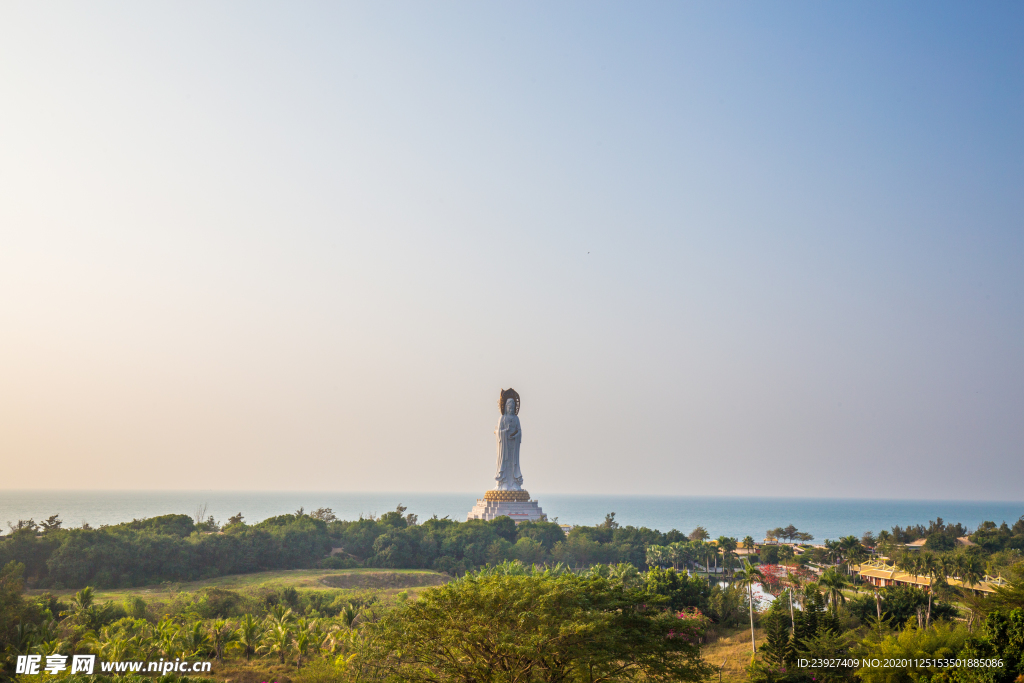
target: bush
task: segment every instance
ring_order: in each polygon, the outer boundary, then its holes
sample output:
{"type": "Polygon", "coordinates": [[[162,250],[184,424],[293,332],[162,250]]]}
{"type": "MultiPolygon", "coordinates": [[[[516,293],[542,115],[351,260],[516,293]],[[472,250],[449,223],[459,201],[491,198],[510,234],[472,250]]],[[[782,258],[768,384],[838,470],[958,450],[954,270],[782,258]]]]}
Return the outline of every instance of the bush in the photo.
{"type": "Polygon", "coordinates": [[[333,555],[323,559],[318,563],[318,567],[324,569],[348,569],[357,568],[362,566],[360,562],[354,558],[340,555],[333,555]]]}

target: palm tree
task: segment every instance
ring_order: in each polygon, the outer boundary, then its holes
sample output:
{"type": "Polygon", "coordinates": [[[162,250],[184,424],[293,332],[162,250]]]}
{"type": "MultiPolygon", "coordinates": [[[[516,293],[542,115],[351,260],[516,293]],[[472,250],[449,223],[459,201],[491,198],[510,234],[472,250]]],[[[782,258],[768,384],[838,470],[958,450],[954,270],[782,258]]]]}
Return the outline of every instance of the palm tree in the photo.
{"type": "Polygon", "coordinates": [[[882,599],[879,591],[877,586],[872,584],[876,605],[876,614],[879,625],[881,622],[881,611],[880,604],[882,599]]]}
{"type": "Polygon", "coordinates": [[[667,546],[667,551],[674,568],[678,570],[681,564],[685,568],[689,560],[692,553],[689,543],[677,541],[667,546]]]}
{"type": "Polygon", "coordinates": [[[723,557],[723,565],[727,572],[731,565],[731,561],[734,556],[734,552],[738,546],[737,539],[730,537],[720,536],[717,540],[718,544],[722,551],[723,557]]]}
{"type": "Polygon", "coordinates": [[[75,612],[82,612],[87,610],[93,605],[94,599],[94,591],[92,587],[87,586],[76,593],[71,600],[72,607],[75,612]]]}
{"type": "Polygon", "coordinates": [[[609,574],[609,578],[620,583],[625,587],[629,587],[638,584],[641,580],[641,575],[634,565],[630,563],[620,563],[610,567],[609,574]]]}
{"type": "Polygon", "coordinates": [[[973,594],[975,591],[974,586],[978,585],[983,577],[983,568],[981,560],[976,556],[966,553],[960,556],[958,564],[958,569],[960,573],[960,578],[964,585],[972,590],[973,594]]]}
{"type": "Polygon", "coordinates": [[[267,619],[274,625],[289,625],[295,620],[296,616],[290,608],[282,604],[277,604],[269,611],[267,619]]]}
{"type": "Polygon", "coordinates": [[[700,540],[694,540],[690,542],[690,547],[697,562],[705,560],[706,572],[710,576],[710,570],[708,562],[708,556],[705,543],[700,540]]]}
{"type": "Polygon", "coordinates": [[[756,545],[754,540],[751,536],[747,535],[742,542],[742,547],[747,550],[750,551],[754,549],[756,545]]]}
{"type": "Polygon", "coordinates": [[[791,629],[795,634],[795,622],[794,599],[794,592],[800,585],[800,578],[787,569],[786,576],[788,587],[791,617],[791,629]]]}
{"type": "Polygon", "coordinates": [[[214,621],[209,630],[209,640],[213,648],[216,660],[222,661],[224,652],[226,648],[238,640],[238,633],[224,619],[219,619],[214,621]]]}
{"type": "Polygon", "coordinates": [[[181,629],[181,627],[166,617],[156,624],[154,637],[156,648],[160,655],[168,659],[172,659],[180,653],[180,649],[178,647],[181,629]]]}
{"type": "Polygon", "coordinates": [[[743,568],[735,574],[736,585],[741,589],[747,588],[748,593],[750,622],[753,654],[756,655],[756,643],[754,631],[753,608],[753,597],[752,588],[754,584],[762,585],[765,580],[763,573],[756,567],[752,565],[748,560],[744,559],[744,564],[743,568]]]}
{"type": "Polygon", "coordinates": [[[666,549],[664,546],[656,545],[652,545],[647,547],[646,556],[646,562],[649,567],[659,567],[666,561],[666,549]]]}
{"type": "Polygon", "coordinates": [[[896,562],[896,566],[903,571],[914,576],[916,581],[920,574],[921,560],[917,555],[913,555],[905,549],[900,555],[896,562]]]}
{"type": "Polygon", "coordinates": [[[346,628],[353,628],[355,620],[359,615],[359,610],[351,603],[347,603],[339,612],[338,617],[346,628]]]}
{"type": "Polygon", "coordinates": [[[119,661],[129,658],[132,651],[132,642],[118,630],[114,630],[109,627],[102,627],[98,634],[93,631],[87,632],[82,641],[91,652],[108,661],[119,661]]]}
{"type": "Polygon", "coordinates": [[[236,632],[237,636],[235,642],[242,650],[248,662],[252,655],[256,653],[262,642],[266,629],[263,624],[256,620],[252,615],[247,613],[243,617],[240,622],[236,632]]]}
{"type": "Polygon", "coordinates": [[[845,597],[841,590],[847,586],[847,579],[834,568],[830,568],[824,571],[818,581],[819,585],[826,589],[834,614],[838,616],[838,608],[840,603],[845,603],[845,597]]]}
{"type": "Polygon", "coordinates": [[[852,563],[862,555],[863,549],[859,539],[852,535],[849,535],[839,540],[839,545],[841,549],[842,557],[847,561],[848,567],[848,573],[852,573],[852,563]]]}
{"type": "Polygon", "coordinates": [[[205,630],[203,622],[200,619],[188,625],[182,629],[181,633],[183,644],[183,657],[193,656],[197,656],[208,652],[210,647],[210,639],[205,630]]]}
{"type": "Polygon", "coordinates": [[[301,670],[303,656],[309,649],[312,642],[312,635],[308,629],[299,629],[295,636],[295,646],[297,653],[297,669],[301,670]]]}
{"type": "Polygon", "coordinates": [[[884,530],[879,532],[876,538],[876,551],[885,556],[889,556],[891,552],[892,542],[892,535],[887,531],[884,530]]]}
{"type": "Polygon", "coordinates": [[[929,578],[928,599],[928,603],[925,624],[926,629],[930,623],[930,614],[932,605],[933,595],[936,583],[941,571],[940,564],[932,553],[926,552],[921,555],[920,562],[921,570],[925,576],[929,578]]]}
{"type": "Polygon", "coordinates": [[[291,651],[292,637],[292,632],[284,623],[278,623],[270,629],[260,649],[269,653],[278,655],[281,664],[284,665],[287,654],[291,651]]]}

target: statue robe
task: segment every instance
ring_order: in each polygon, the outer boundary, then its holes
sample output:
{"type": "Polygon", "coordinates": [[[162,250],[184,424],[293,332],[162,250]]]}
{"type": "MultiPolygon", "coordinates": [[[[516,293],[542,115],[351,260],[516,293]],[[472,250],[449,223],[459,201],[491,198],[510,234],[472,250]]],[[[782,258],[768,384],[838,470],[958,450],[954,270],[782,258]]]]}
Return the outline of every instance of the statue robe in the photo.
{"type": "Polygon", "coordinates": [[[520,469],[519,456],[521,442],[522,438],[520,420],[514,413],[510,414],[503,414],[495,431],[497,439],[497,474],[495,478],[497,490],[521,490],[523,479],[520,469]]]}

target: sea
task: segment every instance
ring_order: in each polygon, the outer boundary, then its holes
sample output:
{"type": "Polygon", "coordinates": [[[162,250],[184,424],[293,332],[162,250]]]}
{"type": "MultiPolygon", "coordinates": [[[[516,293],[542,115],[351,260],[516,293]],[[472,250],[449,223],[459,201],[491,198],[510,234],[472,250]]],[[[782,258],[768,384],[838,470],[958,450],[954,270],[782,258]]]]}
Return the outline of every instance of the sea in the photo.
{"type": "MultiPolygon", "coordinates": [[[[723,536],[763,538],[767,529],[791,525],[814,536],[815,542],[901,526],[924,524],[939,517],[950,523],[960,522],[971,530],[985,521],[1013,523],[1024,515],[1024,502],[810,498],[781,498],[543,494],[533,493],[549,520],[576,526],[600,524],[610,512],[618,523],[667,531],[677,529],[686,533],[701,525],[714,537],[723,536]]],[[[42,520],[58,513],[65,528],[87,524],[96,527],[173,513],[214,518],[221,523],[240,512],[249,524],[283,514],[329,507],[338,518],[352,520],[382,514],[402,506],[422,520],[435,516],[463,521],[481,493],[423,493],[156,491],[14,491],[0,491],[0,524],[3,530],[20,520],[42,520]]]]}

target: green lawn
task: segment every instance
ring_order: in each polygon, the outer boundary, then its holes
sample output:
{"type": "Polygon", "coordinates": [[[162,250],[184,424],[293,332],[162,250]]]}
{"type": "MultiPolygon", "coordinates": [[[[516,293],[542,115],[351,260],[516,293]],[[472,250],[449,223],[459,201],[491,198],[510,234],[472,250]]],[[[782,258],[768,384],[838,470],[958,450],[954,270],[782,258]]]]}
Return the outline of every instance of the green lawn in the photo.
{"type": "MultiPolygon", "coordinates": [[[[115,589],[97,589],[95,594],[98,601],[120,601],[129,595],[138,595],[146,599],[167,599],[180,592],[192,592],[211,587],[229,590],[240,590],[258,587],[281,588],[289,587],[319,590],[336,590],[340,588],[393,590],[428,587],[442,583],[450,578],[435,571],[394,569],[361,569],[338,570],[313,569],[309,570],[287,570],[225,576],[194,582],[171,583],[142,587],[115,589]]],[[[74,595],[76,589],[63,590],[29,590],[28,594],[40,594],[46,591],[59,596],[74,595]]]]}

